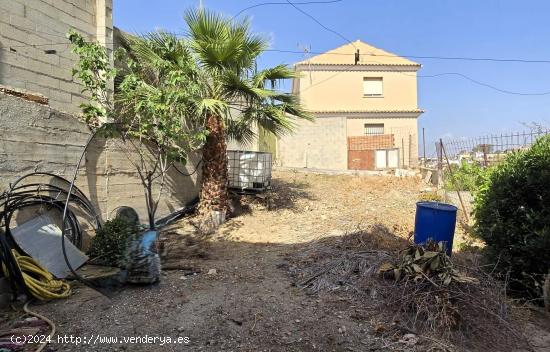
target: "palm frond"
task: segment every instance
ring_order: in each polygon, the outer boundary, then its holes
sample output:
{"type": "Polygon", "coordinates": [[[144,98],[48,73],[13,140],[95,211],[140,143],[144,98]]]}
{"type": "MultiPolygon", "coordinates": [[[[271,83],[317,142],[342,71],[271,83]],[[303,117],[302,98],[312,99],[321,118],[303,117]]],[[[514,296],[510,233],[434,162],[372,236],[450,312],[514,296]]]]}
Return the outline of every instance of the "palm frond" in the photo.
{"type": "Polygon", "coordinates": [[[302,105],[298,103],[294,104],[286,103],[281,103],[283,104],[277,105],[277,106],[288,115],[293,119],[303,119],[309,121],[314,121],[314,116],[308,111],[302,107],[302,105]]]}
{"type": "Polygon", "coordinates": [[[259,126],[260,126],[268,131],[272,132],[275,136],[279,137],[294,131],[296,126],[295,122],[292,116],[290,116],[282,109],[276,106],[269,105],[264,107],[256,112],[257,116],[256,120],[259,126]]]}
{"type": "Polygon", "coordinates": [[[228,104],[224,101],[216,99],[208,98],[198,100],[197,105],[197,110],[200,114],[205,115],[212,114],[218,116],[223,116],[227,115],[228,109],[228,104]]]}
{"type": "Polygon", "coordinates": [[[266,82],[271,82],[271,88],[274,89],[276,88],[276,82],[282,80],[295,78],[300,76],[293,69],[283,64],[281,64],[274,67],[262,70],[255,73],[252,79],[255,86],[260,87],[264,87],[266,82]]]}
{"type": "Polygon", "coordinates": [[[204,68],[213,71],[232,70],[239,73],[253,68],[257,58],[267,47],[267,41],[261,37],[250,34],[250,25],[247,20],[238,22],[210,11],[202,10],[188,10],[185,15],[185,20],[189,28],[189,33],[190,45],[198,56],[200,65],[204,68]]]}
{"type": "Polygon", "coordinates": [[[239,143],[245,146],[251,144],[257,136],[255,132],[251,128],[252,124],[244,119],[241,118],[237,119],[228,119],[226,122],[226,131],[227,135],[230,139],[239,143]]]}
{"type": "Polygon", "coordinates": [[[239,75],[232,71],[226,71],[220,79],[222,82],[222,88],[223,96],[236,102],[237,105],[239,101],[245,104],[259,103],[268,98],[275,97],[281,93],[279,93],[270,89],[266,89],[256,86],[253,81],[239,75]]]}

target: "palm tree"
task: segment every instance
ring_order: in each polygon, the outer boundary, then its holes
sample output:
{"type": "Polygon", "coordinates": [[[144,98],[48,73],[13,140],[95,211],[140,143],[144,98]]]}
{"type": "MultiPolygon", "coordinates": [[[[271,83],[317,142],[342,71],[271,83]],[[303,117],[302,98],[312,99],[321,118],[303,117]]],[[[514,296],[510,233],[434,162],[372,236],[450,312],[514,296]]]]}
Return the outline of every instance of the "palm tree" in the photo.
{"type": "Polygon", "coordinates": [[[252,127],[256,125],[278,136],[293,130],[297,118],[310,120],[311,116],[301,107],[296,96],[276,90],[279,81],[296,77],[296,73],[289,67],[282,65],[262,70],[257,70],[257,59],[268,47],[267,41],[262,37],[252,34],[248,20],[237,22],[212,12],[203,10],[190,10],[184,15],[188,28],[187,42],[191,51],[194,55],[201,77],[202,89],[196,103],[196,112],[205,118],[208,134],[203,150],[202,182],[200,196],[199,212],[204,215],[216,211],[225,213],[228,209],[227,139],[232,138],[239,141],[250,141],[254,136],[252,127]]]}

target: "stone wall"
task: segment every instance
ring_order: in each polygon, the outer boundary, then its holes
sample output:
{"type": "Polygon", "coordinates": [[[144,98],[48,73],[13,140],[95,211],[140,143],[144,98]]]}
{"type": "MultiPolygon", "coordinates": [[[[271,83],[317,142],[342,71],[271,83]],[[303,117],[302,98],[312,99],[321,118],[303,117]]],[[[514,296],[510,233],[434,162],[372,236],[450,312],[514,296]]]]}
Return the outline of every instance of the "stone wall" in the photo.
{"type": "MultiPolygon", "coordinates": [[[[67,178],[71,178],[76,163],[90,134],[85,124],[78,121],[75,117],[43,105],[20,98],[0,93],[0,192],[21,175],[37,171],[54,173],[67,178]]],[[[122,205],[132,206],[137,209],[143,223],[147,220],[143,189],[137,174],[126,153],[121,152],[120,141],[97,138],[91,145],[80,168],[77,184],[89,197],[98,210],[103,220],[107,219],[115,208],[122,205]]],[[[198,195],[199,171],[190,177],[184,176],[173,169],[169,174],[169,178],[156,217],[160,217],[180,208],[198,195]]],[[[182,172],[192,173],[197,162],[197,158],[193,158],[186,167],[180,166],[182,172]]]]}
{"type": "Polygon", "coordinates": [[[0,84],[38,93],[48,97],[53,108],[75,114],[80,112],[79,105],[87,99],[81,94],[82,86],[73,80],[71,70],[77,59],[71,52],[66,34],[72,28],[80,32],[90,40],[97,40],[112,51],[113,44],[112,0],[0,0],[0,84]]]}

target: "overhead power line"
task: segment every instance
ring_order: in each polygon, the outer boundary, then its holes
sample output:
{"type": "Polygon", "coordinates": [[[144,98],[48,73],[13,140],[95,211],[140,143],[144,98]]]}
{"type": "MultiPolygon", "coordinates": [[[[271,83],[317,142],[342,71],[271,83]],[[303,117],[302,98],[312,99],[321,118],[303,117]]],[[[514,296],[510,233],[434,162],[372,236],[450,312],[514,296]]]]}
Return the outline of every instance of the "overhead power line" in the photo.
{"type": "MultiPolygon", "coordinates": [[[[439,56],[429,56],[407,55],[397,55],[404,58],[419,59],[448,60],[471,61],[501,62],[520,63],[550,64],[550,60],[540,59],[505,58],[477,57],[461,57],[439,56]]],[[[9,45],[0,48],[0,49],[9,50],[9,48],[32,47],[37,47],[59,45],[70,45],[70,42],[57,42],[55,43],[47,43],[25,44],[9,45]]],[[[276,49],[266,49],[267,52],[288,53],[292,54],[303,55],[303,51],[276,49]]],[[[308,51],[308,53],[317,55],[322,54],[326,55],[347,56],[354,56],[354,53],[340,53],[322,52],[308,51]]],[[[375,54],[367,54],[363,53],[362,56],[383,57],[395,57],[395,55],[375,54]]],[[[104,44],[115,44],[110,42],[104,44]]]]}
{"type": "Polygon", "coordinates": [[[511,95],[532,96],[539,96],[550,95],[550,91],[545,92],[533,93],[527,93],[511,91],[494,86],[474,79],[466,75],[460,73],[454,72],[449,72],[447,73],[442,73],[431,75],[420,75],[417,77],[424,78],[429,78],[445,76],[457,76],[469,81],[478,85],[483,86],[502,93],[511,95]]]}
{"type": "MultiPolygon", "coordinates": [[[[421,78],[434,78],[446,76],[456,76],[466,80],[477,85],[485,87],[503,94],[511,95],[526,96],[543,96],[550,95],[550,91],[542,92],[529,93],[512,91],[500,88],[490,84],[483,82],[479,81],[468,76],[460,73],[454,72],[448,72],[430,75],[414,75],[399,71],[392,71],[394,72],[402,74],[406,76],[421,78]]],[[[302,92],[306,91],[309,89],[326,82],[343,73],[349,72],[347,71],[340,71],[324,79],[309,86],[302,90],[302,92]]]]}
{"type": "MultiPolygon", "coordinates": [[[[497,87],[493,85],[480,81],[458,72],[447,72],[430,75],[412,75],[399,71],[394,71],[406,75],[421,78],[432,78],[446,76],[454,76],[459,77],[477,85],[485,87],[504,94],[526,96],[541,96],[550,95],[550,91],[546,92],[527,93],[523,92],[517,92],[497,87]]],[[[431,59],[448,60],[483,61],[506,62],[529,63],[550,63],[550,60],[507,59],[505,58],[487,58],[465,57],[454,57],[426,56],[400,55],[401,57],[431,59]]],[[[59,45],[70,45],[70,42],[66,41],[67,42],[49,43],[25,44],[19,45],[9,45],[5,47],[0,47],[0,50],[5,50],[17,52],[14,48],[27,47],[39,47],[59,45]]],[[[291,53],[303,55],[303,51],[273,49],[267,49],[266,51],[272,52],[291,53]]],[[[331,79],[346,71],[342,71],[331,76],[306,88],[304,91],[331,79]]],[[[346,55],[350,56],[356,54],[350,53],[338,53],[308,52],[313,54],[346,55]]],[[[361,54],[362,55],[368,55],[374,57],[378,56],[383,57],[392,57],[395,55],[361,54]]],[[[46,52],[49,50],[44,50],[46,54],[56,54],[55,50],[51,53],[46,52]]],[[[372,63],[383,64],[383,63],[370,60],[372,63]]],[[[111,45],[115,43],[110,42],[105,44],[111,45]]],[[[49,34],[44,32],[44,34],[49,34]]]]}
{"type": "MultiPolygon", "coordinates": [[[[550,60],[540,59],[536,59],[506,58],[473,57],[463,57],[441,56],[429,56],[407,55],[401,55],[397,55],[398,56],[407,58],[418,59],[450,60],[475,61],[505,62],[528,63],[550,63],[550,60]]],[[[308,53],[313,54],[335,55],[338,56],[354,56],[354,53],[342,53],[320,52],[309,51],[308,53]]],[[[303,54],[303,51],[290,50],[270,49],[266,49],[266,51],[273,52],[287,53],[298,54],[303,54]]],[[[369,53],[367,54],[363,53],[359,55],[366,55],[376,57],[395,57],[396,55],[384,54],[375,54],[369,53]]]]}
{"type": "MultiPolygon", "coordinates": [[[[243,13],[251,9],[258,7],[270,5],[288,5],[288,3],[286,2],[263,2],[265,3],[261,3],[253,5],[252,5],[243,9],[233,16],[234,19],[243,13]]],[[[327,1],[315,1],[295,2],[294,4],[299,5],[303,5],[322,4],[327,4],[336,3],[344,1],[345,0],[329,0],[327,1]]]]}
{"type": "MultiPolygon", "coordinates": [[[[405,55],[401,54],[397,56],[414,59],[416,59],[450,60],[469,61],[476,61],[522,63],[542,63],[546,64],[550,63],[550,59],[534,59],[512,58],[477,57],[461,56],[448,56],[426,55],[405,55]]],[[[7,45],[4,47],[0,47],[0,49],[4,49],[9,50],[9,48],[46,46],[55,45],[69,45],[70,43],[65,35],[49,33],[50,32],[36,31],[35,32],[46,36],[63,38],[67,40],[63,42],[28,44],[7,45]]],[[[355,56],[355,53],[345,53],[321,52],[308,50],[308,54],[320,55],[318,54],[341,56],[355,56]]],[[[266,49],[265,51],[269,52],[288,53],[292,54],[303,55],[304,51],[277,49],[266,49]]],[[[344,0],[333,0],[331,1],[320,1],[294,2],[294,4],[315,4],[339,2],[344,0]]],[[[361,53],[360,55],[366,55],[376,57],[393,57],[396,55],[386,54],[361,53]]],[[[288,4],[288,2],[275,2],[271,3],[265,3],[253,5],[252,8],[266,4],[288,4]]],[[[175,32],[175,34],[181,35],[186,33],[175,32]]],[[[21,27],[14,25],[14,27],[24,29],[21,27]]],[[[108,42],[110,43],[104,43],[110,45],[115,43],[108,42]]]]}
{"type": "MultiPolygon", "coordinates": [[[[473,61],[501,62],[518,63],[539,63],[550,64],[550,60],[542,59],[503,58],[481,57],[463,57],[441,56],[429,56],[407,55],[401,55],[397,55],[404,58],[421,59],[446,60],[473,61]]],[[[43,43],[9,45],[0,48],[0,49],[9,50],[10,48],[31,47],[37,47],[59,45],[70,45],[70,42],[65,42],[43,43]]],[[[303,51],[276,49],[266,49],[267,52],[288,53],[292,54],[303,55],[303,51]]],[[[322,52],[308,51],[308,53],[317,55],[321,54],[325,55],[348,56],[354,56],[354,53],[340,53],[322,52]]],[[[395,57],[395,55],[385,54],[368,54],[362,53],[361,56],[384,57],[395,57]]],[[[110,43],[104,43],[110,45],[115,43],[108,42],[110,43]]]]}
{"type": "MultiPolygon", "coordinates": [[[[343,1],[344,0],[322,1],[294,2],[286,0],[286,3],[278,2],[270,2],[253,5],[242,10],[233,17],[236,17],[243,12],[252,8],[266,5],[281,4],[288,4],[294,7],[295,9],[311,19],[324,29],[338,36],[347,42],[351,44],[356,48],[352,41],[347,38],[339,32],[326,26],[313,16],[305,11],[296,6],[297,5],[334,3],[343,1]]],[[[550,63],[550,60],[543,59],[541,60],[519,59],[477,57],[428,56],[410,55],[398,55],[405,58],[420,59],[453,60],[470,61],[480,61],[503,62],[530,63],[550,63]]],[[[355,56],[355,53],[338,53],[316,52],[308,51],[309,54],[321,54],[336,55],[355,56]]],[[[302,51],[289,50],[267,49],[266,51],[286,53],[294,53],[303,55],[302,51]]],[[[368,55],[384,57],[392,57],[395,55],[373,54],[359,54],[362,55],[368,55]]]]}
{"type": "MultiPolygon", "coordinates": [[[[407,76],[422,78],[432,78],[446,76],[456,76],[469,81],[474,84],[482,86],[507,95],[532,96],[541,96],[550,95],[550,91],[546,92],[537,92],[533,93],[519,92],[511,91],[506,89],[500,88],[490,84],[480,81],[458,72],[447,72],[430,75],[411,75],[404,72],[398,71],[393,71],[407,76]]],[[[36,47],[40,46],[63,45],[70,45],[70,43],[50,43],[48,44],[41,44],[27,45],[11,46],[4,48],[0,48],[2,50],[10,50],[11,48],[22,47],[30,47],[28,46],[36,47]]],[[[347,71],[341,71],[321,81],[314,84],[303,90],[304,91],[332,79],[342,73],[347,71]]],[[[371,62],[380,64],[382,63],[373,61],[371,62]]],[[[547,62],[540,60],[536,62],[547,62]]],[[[304,54],[301,52],[295,52],[297,53],[304,54]]],[[[112,43],[106,43],[109,44],[114,44],[112,43]]],[[[524,62],[525,60],[519,61],[524,62]]]]}
{"type": "Polygon", "coordinates": [[[297,10],[315,22],[320,26],[326,30],[338,36],[349,43],[355,48],[355,46],[352,41],[351,41],[345,37],[345,36],[338,32],[326,26],[313,16],[305,11],[301,9],[294,3],[289,0],[286,0],[288,4],[289,4],[297,10]]]}
{"type": "MultiPolygon", "coordinates": [[[[417,77],[424,78],[429,78],[453,75],[453,76],[457,76],[467,80],[475,84],[489,88],[504,94],[528,96],[538,96],[549,95],[550,91],[537,93],[531,93],[515,92],[499,88],[490,84],[479,81],[460,73],[452,72],[447,72],[434,75],[417,75],[417,77]]],[[[348,39],[340,33],[326,26],[313,16],[298,7],[289,0],[286,0],[288,4],[314,21],[324,29],[337,35],[352,45],[356,49],[358,48],[348,39]]],[[[448,60],[463,60],[467,59],[473,61],[493,61],[510,62],[513,60],[505,59],[473,58],[465,58],[451,57],[445,58],[439,57],[439,59],[448,60]]],[[[324,83],[338,75],[339,74],[336,74],[316,84],[324,83]]],[[[350,53],[345,55],[354,55],[356,62],[358,58],[356,55],[360,53],[358,49],[356,53],[350,53]]],[[[394,56],[392,55],[383,55],[369,54],[372,56],[394,56]]],[[[538,62],[550,63],[550,60],[541,60],[538,62]]],[[[422,58],[418,56],[405,56],[403,57],[416,58],[422,58]]],[[[517,62],[529,62],[526,60],[517,60],[517,62]]],[[[422,57],[425,58],[435,59],[437,57],[433,56],[434,57],[422,57]]],[[[406,75],[408,74],[401,72],[399,72],[406,75]]]]}

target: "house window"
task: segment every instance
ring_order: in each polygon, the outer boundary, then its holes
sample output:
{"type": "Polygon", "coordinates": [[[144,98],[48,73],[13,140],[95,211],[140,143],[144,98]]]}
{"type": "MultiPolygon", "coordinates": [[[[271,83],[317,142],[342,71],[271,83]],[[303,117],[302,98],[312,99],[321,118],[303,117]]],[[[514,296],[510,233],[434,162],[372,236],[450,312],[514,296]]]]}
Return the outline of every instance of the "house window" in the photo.
{"type": "Polygon", "coordinates": [[[384,124],[366,124],[364,125],[365,131],[365,135],[380,135],[384,134],[384,124]]]}
{"type": "Polygon", "coordinates": [[[382,77],[365,77],[363,78],[363,82],[364,96],[367,97],[382,97],[383,95],[383,81],[382,77]]]}

